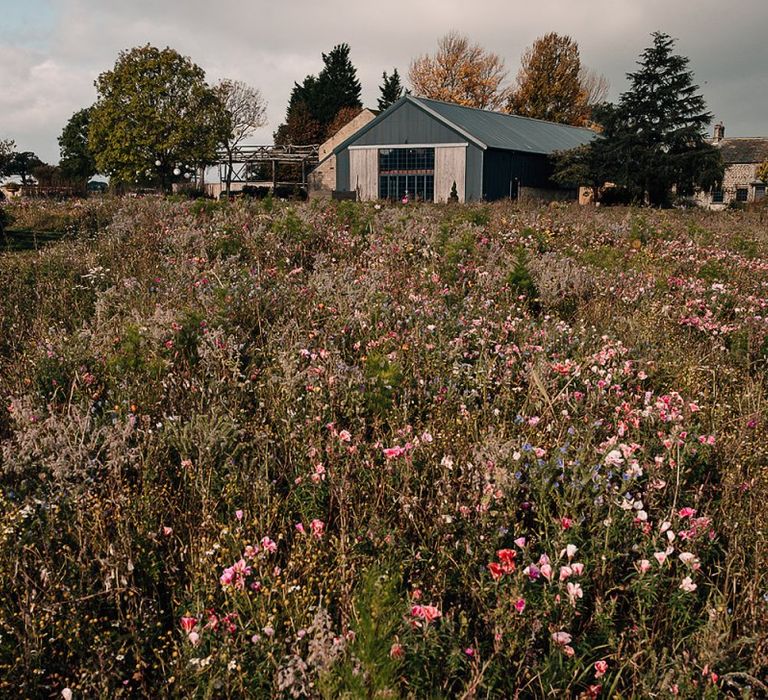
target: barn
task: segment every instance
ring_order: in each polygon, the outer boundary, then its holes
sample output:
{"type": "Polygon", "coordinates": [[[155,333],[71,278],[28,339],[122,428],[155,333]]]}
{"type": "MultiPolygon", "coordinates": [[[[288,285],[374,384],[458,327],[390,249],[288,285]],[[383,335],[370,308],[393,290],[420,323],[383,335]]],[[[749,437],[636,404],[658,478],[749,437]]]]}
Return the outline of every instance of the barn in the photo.
{"type": "Polygon", "coordinates": [[[553,153],[586,144],[596,136],[588,129],[462,106],[457,104],[406,95],[336,147],[336,191],[355,192],[360,200],[393,199],[400,200],[407,195],[410,200],[447,202],[454,184],[460,201],[491,200],[529,196],[552,199],[575,196],[575,192],[560,189],[551,181],[553,153]]]}

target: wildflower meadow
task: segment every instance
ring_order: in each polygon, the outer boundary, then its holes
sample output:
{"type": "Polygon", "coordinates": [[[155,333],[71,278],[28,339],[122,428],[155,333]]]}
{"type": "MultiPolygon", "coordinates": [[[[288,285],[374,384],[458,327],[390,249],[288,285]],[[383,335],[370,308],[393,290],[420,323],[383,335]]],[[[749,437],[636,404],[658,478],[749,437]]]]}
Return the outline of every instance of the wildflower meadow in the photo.
{"type": "Polygon", "coordinates": [[[266,201],[183,202],[151,197],[17,210],[14,217],[68,221],[65,238],[34,251],[0,253],[0,697],[391,698],[757,698],[768,697],[768,499],[766,383],[768,356],[768,208],[722,212],[518,205],[406,205],[266,201]]]}

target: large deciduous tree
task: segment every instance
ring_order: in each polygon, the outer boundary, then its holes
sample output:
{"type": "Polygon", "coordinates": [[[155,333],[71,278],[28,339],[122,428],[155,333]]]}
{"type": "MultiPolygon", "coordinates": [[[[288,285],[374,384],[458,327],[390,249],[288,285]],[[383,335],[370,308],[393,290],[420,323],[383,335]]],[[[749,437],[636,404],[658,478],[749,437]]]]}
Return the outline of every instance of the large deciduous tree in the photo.
{"type": "Polygon", "coordinates": [[[344,109],[353,108],[358,110],[362,108],[360,83],[357,77],[356,70],[350,59],[350,48],[346,43],[335,46],[328,54],[321,54],[324,66],[318,76],[308,75],[301,84],[295,82],[288,105],[285,122],[279,126],[275,134],[276,143],[308,144],[320,142],[329,135],[329,128],[339,112],[344,109]]]}
{"type": "Polygon", "coordinates": [[[215,160],[217,146],[227,138],[230,126],[226,112],[215,91],[206,84],[203,70],[188,58],[169,48],[161,50],[149,45],[121,52],[113,69],[101,74],[96,82],[98,98],[92,109],[89,133],[89,145],[94,154],[98,170],[124,182],[159,181],[166,190],[169,186],[177,168],[202,166],[215,160]]]}
{"type": "Polygon", "coordinates": [[[18,175],[24,185],[33,183],[33,170],[45,163],[33,152],[27,151],[23,152],[13,152],[8,156],[4,170],[6,175],[18,175]]]}
{"type": "Polygon", "coordinates": [[[225,79],[219,82],[215,88],[216,93],[224,107],[228,118],[229,130],[222,144],[227,156],[226,187],[226,195],[230,194],[233,171],[234,151],[240,143],[253,133],[257,129],[267,124],[266,113],[267,104],[260,91],[241,81],[234,81],[225,79]]]}
{"type": "Polygon", "coordinates": [[[434,56],[424,55],[412,61],[409,71],[409,77],[414,93],[423,97],[457,103],[466,106],[484,109],[497,109],[504,106],[508,98],[508,90],[504,85],[507,73],[503,59],[496,54],[485,50],[480,45],[471,43],[467,37],[455,32],[450,32],[438,41],[438,49],[434,56]]]}
{"type": "Polygon", "coordinates": [[[380,87],[380,96],[378,99],[378,109],[383,111],[396,102],[403,96],[404,91],[398,70],[395,68],[390,76],[385,70],[382,75],[382,83],[380,87]]]}
{"type": "Polygon", "coordinates": [[[519,115],[573,125],[584,125],[590,123],[592,108],[606,97],[608,87],[607,81],[603,76],[584,66],[581,62],[578,43],[569,36],[560,35],[553,32],[540,37],[523,54],[516,87],[509,101],[508,110],[519,115]]]}
{"type": "Polygon", "coordinates": [[[87,108],[77,111],[68,121],[58,139],[60,150],[60,162],[59,167],[62,175],[66,178],[83,182],[87,181],[90,177],[98,172],[94,156],[89,146],[88,135],[90,124],[90,114],[91,108],[87,108]]]}

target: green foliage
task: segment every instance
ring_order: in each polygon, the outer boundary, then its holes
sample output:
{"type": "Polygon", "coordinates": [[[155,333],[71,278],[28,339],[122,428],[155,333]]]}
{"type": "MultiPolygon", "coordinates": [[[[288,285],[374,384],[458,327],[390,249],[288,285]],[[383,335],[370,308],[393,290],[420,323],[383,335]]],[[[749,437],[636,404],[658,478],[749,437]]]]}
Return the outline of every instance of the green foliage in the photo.
{"type": "Polygon", "coordinates": [[[697,275],[699,278],[708,282],[723,282],[728,280],[729,276],[727,268],[720,262],[716,260],[709,260],[699,267],[697,275]]]}
{"type": "Polygon", "coordinates": [[[198,167],[214,161],[216,146],[225,140],[230,128],[228,116],[216,93],[205,83],[203,70],[191,61],[169,48],[161,50],[149,45],[120,52],[113,70],[102,73],[96,81],[98,98],[90,113],[89,146],[99,170],[122,182],[131,183],[158,182],[165,189],[170,189],[175,167],[198,167]]]}
{"type": "Polygon", "coordinates": [[[517,252],[512,268],[507,277],[507,283],[516,295],[525,296],[528,302],[535,305],[538,299],[538,288],[528,268],[528,253],[525,248],[520,247],[517,252]]]}
{"type": "Polygon", "coordinates": [[[63,175],[68,178],[85,182],[93,175],[97,173],[97,168],[94,156],[89,146],[88,137],[90,125],[91,108],[86,108],[74,113],[65,126],[58,140],[61,153],[60,167],[63,175]]]}
{"type": "Polygon", "coordinates": [[[399,100],[405,93],[397,68],[394,68],[392,74],[389,76],[385,70],[382,75],[382,83],[379,88],[380,92],[380,96],[378,99],[378,110],[383,111],[399,100]]]}
{"type": "Polygon", "coordinates": [[[37,167],[44,164],[35,153],[27,151],[25,152],[13,152],[7,158],[4,168],[5,175],[17,175],[21,178],[22,184],[31,184],[33,171],[37,167]]]}

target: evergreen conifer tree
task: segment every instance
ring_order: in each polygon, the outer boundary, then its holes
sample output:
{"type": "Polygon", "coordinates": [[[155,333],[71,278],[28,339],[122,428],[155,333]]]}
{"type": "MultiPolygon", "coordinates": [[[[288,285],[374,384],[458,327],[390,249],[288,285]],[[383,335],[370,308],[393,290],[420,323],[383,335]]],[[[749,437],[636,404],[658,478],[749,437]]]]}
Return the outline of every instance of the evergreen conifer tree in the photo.
{"type": "Polygon", "coordinates": [[[396,102],[403,96],[404,91],[397,68],[395,68],[390,76],[385,70],[382,75],[383,81],[380,87],[381,96],[378,100],[378,109],[383,111],[396,102]]]}
{"type": "Polygon", "coordinates": [[[595,141],[596,159],[614,182],[629,189],[635,198],[653,205],[666,205],[673,189],[679,194],[690,194],[695,187],[709,188],[722,178],[723,167],[719,151],[707,143],[705,128],[712,118],[688,67],[689,59],[674,53],[674,38],[658,31],[653,35],[653,44],[642,53],[637,71],[628,74],[630,89],[622,94],[618,106],[604,108],[599,112],[604,129],[603,138],[595,141]]]}
{"type": "Polygon", "coordinates": [[[308,75],[301,84],[295,83],[291,94],[284,124],[280,125],[275,133],[276,142],[283,143],[305,144],[315,142],[328,136],[327,130],[341,109],[348,108],[361,108],[361,85],[357,77],[356,70],[349,57],[350,47],[346,43],[335,46],[328,54],[322,54],[324,66],[318,76],[308,75]]]}

